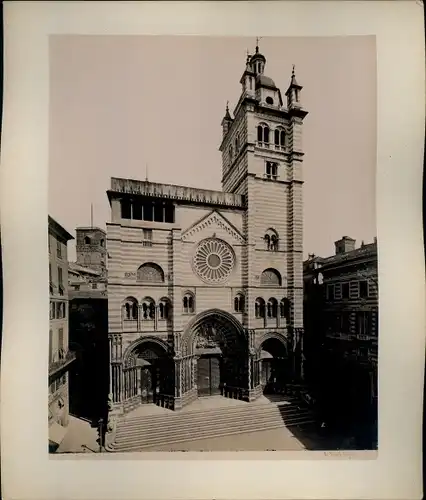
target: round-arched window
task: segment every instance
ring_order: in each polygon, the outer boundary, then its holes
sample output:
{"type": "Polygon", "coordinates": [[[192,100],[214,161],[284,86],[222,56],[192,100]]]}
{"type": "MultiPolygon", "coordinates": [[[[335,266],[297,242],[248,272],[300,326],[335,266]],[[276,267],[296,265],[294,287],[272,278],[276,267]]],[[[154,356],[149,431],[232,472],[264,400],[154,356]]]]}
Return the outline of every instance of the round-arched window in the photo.
{"type": "Polygon", "coordinates": [[[267,97],[266,98],[266,103],[270,105],[273,105],[274,103],[273,98],[269,96],[267,97]]]}
{"type": "Polygon", "coordinates": [[[146,263],[139,267],[137,274],[137,279],[138,281],[155,283],[164,282],[164,273],[160,266],[154,263],[146,263]]]}
{"type": "Polygon", "coordinates": [[[270,268],[263,271],[261,276],[260,281],[262,285],[275,286],[281,286],[282,281],[280,273],[277,270],[270,268]]]}

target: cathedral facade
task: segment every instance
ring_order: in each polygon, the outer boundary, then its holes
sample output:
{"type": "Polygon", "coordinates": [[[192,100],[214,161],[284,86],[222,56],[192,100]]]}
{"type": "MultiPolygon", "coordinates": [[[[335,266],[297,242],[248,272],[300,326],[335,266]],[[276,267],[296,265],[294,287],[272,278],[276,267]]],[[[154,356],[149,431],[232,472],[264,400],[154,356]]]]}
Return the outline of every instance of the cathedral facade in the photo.
{"type": "Polygon", "coordinates": [[[241,80],[242,92],[232,116],[227,106],[222,123],[222,191],[206,190],[113,177],[108,195],[111,207],[111,222],[107,224],[108,275],[108,309],[110,360],[111,409],[117,413],[124,413],[139,405],[151,403],[177,410],[203,396],[215,395],[252,401],[267,391],[274,392],[287,383],[303,379],[303,175],[302,124],[307,113],[301,105],[301,86],[297,83],[294,71],[284,98],[272,79],[265,75],[266,60],[257,47],[255,53],[247,58],[241,80]]]}

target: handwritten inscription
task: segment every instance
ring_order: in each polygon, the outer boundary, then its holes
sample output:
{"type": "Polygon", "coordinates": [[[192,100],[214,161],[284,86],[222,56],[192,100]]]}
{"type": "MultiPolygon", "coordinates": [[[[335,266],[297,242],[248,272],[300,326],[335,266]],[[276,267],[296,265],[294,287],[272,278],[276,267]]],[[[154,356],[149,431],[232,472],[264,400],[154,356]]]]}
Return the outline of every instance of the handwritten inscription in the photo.
{"type": "Polygon", "coordinates": [[[329,451],[324,451],[324,456],[329,457],[344,457],[348,459],[352,459],[354,456],[354,452],[349,450],[333,450],[329,451]]]}

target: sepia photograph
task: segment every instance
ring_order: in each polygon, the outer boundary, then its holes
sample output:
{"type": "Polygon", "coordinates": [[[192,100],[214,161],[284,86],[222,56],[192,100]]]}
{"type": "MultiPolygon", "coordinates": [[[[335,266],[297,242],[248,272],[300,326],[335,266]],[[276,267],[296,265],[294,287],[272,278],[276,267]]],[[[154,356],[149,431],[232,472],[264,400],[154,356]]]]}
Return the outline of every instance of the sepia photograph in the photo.
{"type": "Polygon", "coordinates": [[[422,208],[425,102],[423,5],[416,1],[314,2],[254,1],[4,2],[4,91],[0,174],[1,368],[0,393],[2,498],[26,500],[133,500],[344,499],[417,500],[422,498],[422,427],[426,302],[422,208]]]}
{"type": "Polygon", "coordinates": [[[377,450],[378,277],[375,212],[376,72],[375,37],[276,38],[135,36],[50,36],[49,237],[50,322],[49,339],[49,449],[51,453],[79,453],[161,451],[246,451],[377,450]]]}

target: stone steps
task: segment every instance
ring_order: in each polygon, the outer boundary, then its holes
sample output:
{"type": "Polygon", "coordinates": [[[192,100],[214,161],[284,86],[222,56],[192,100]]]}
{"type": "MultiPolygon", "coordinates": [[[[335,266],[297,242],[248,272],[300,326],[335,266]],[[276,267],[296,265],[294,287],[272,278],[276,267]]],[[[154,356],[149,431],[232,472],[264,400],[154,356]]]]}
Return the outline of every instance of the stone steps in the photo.
{"type": "Polygon", "coordinates": [[[119,421],[114,443],[110,447],[109,451],[123,452],[140,451],[144,449],[190,441],[228,436],[238,434],[311,424],[313,420],[312,416],[308,410],[299,408],[295,405],[280,405],[271,403],[269,404],[247,404],[247,406],[225,407],[215,409],[191,411],[154,416],[125,418],[119,421]]]}
{"type": "MultiPolygon", "coordinates": [[[[228,413],[214,416],[209,414],[207,418],[205,414],[201,415],[197,418],[181,419],[172,423],[157,423],[149,424],[142,421],[133,423],[129,425],[124,425],[119,428],[117,434],[117,438],[119,439],[129,435],[134,435],[135,432],[150,435],[161,436],[162,434],[171,432],[178,433],[184,432],[190,425],[190,431],[193,433],[208,425],[209,429],[230,425],[235,422],[241,426],[244,421],[254,421],[258,422],[264,419],[273,419],[279,422],[284,418],[279,411],[271,411],[271,409],[266,409],[263,411],[257,411],[252,415],[248,415],[244,413],[228,413]]],[[[308,414],[308,412],[294,409],[284,413],[285,420],[308,414]]]]}
{"type": "Polygon", "coordinates": [[[223,406],[215,408],[204,408],[179,411],[169,411],[159,414],[144,415],[146,416],[128,414],[121,418],[120,422],[128,424],[135,422],[140,422],[142,418],[144,422],[152,424],[163,422],[167,424],[176,421],[181,421],[185,415],[185,421],[201,416],[205,418],[206,412],[211,417],[225,414],[230,415],[234,413],[252,415],[257,411],[262,411],[269,408],[274,407],[294,408],[297,402],[296,398],[290,398],[285,401],[281,400],[277,402],[247,403],[246,402],[233,406],[223,406]]]}

